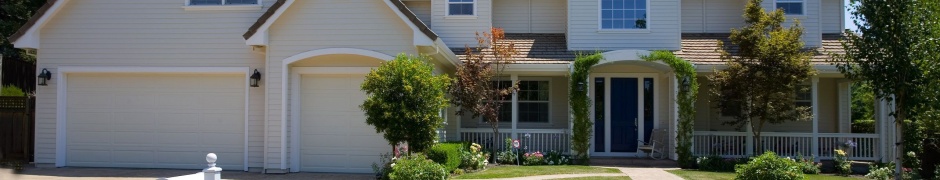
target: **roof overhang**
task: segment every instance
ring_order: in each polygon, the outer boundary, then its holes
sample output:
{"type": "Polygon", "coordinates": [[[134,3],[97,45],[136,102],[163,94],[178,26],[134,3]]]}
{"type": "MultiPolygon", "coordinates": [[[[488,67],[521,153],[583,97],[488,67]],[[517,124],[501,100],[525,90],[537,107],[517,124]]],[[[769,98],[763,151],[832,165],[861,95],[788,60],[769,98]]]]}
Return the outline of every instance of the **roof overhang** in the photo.
{"type": "Polygon", "coordinates": [[[41,7],[17,32],[8,37],[9,41],[13,44],[15,48],[32,49],[40,49],[40,31],[44,25],[46,25],[52,17],[56,15],[70,0],[48,0],[46,4],[41,7]]]}

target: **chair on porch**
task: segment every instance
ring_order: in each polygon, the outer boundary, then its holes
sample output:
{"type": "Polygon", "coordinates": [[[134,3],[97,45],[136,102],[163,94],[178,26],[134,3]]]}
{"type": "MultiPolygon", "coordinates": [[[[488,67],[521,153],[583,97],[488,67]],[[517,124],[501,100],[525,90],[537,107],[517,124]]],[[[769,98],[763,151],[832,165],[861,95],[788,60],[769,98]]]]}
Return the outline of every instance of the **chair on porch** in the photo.
{"type": "Polygon", "coordinates": [[[666,129],[653,129],[649,142],[646,142],[641,139],[637,141],[641,144],[639,145],[638,149],[642,151],[647,154],[650,158],[659,160],[667,158],[666,148],[667,144],[666,137],[666,129]]]}

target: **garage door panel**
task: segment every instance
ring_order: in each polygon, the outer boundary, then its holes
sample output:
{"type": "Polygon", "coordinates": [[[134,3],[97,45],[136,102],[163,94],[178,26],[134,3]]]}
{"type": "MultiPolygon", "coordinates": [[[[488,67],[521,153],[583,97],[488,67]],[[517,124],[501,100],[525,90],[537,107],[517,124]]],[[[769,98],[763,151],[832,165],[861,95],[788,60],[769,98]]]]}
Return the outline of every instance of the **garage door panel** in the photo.
{"type": "Polygon", "coordinates": [[[240,169],[243,165],[245,88],[244,75],[151,74],[73,74],[68,77],[68,103],[67,128],[68,132],[66,166],[153,168],[201,168],[205,166],[204,158],[206,153],[212,152],[228,158],[220,158],[220,167],[240,169]]]}

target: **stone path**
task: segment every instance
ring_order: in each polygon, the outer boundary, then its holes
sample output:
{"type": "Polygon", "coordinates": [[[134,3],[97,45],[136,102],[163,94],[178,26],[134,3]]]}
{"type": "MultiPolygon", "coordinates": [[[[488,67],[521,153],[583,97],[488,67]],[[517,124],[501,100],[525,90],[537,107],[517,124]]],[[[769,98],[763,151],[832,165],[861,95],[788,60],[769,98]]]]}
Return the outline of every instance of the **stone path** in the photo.
{"type": "MultiPolygon", "coordinates": [[[[569,174],[551,175],[533,176],[513,178],[494,179],[497,180],[538,180],[557,179],[581,177],[615,176],[628,176],[634,180],[683,180],[682,178],[670,173],[664,170],[668,170],[664,168],[654,168],[632,167],[606,167],[609,168],[616,168],[622,171],[624,173],[605,173],[583,174],[569,174]]],[[[494,180],[493,178],[488,180],[494,180]]]]}

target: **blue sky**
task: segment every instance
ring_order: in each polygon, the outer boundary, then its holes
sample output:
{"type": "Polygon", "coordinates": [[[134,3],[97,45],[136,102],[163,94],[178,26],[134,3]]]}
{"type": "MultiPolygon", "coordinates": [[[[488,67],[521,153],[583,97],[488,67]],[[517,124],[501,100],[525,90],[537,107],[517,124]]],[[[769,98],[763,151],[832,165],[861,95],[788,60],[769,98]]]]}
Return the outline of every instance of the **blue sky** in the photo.
{"type": "MultiPolygon", "coordinates": [[[[844,17],[845,23],[844,21],[845,26],[844,26],[845,28],[853,30],[853,31],[857,29],[853,22],[852,21],[852,16],[848,9],[845,9],[845,19],[844,17]]],[[[846,6],[849,6],[850,4],[849,0],[844,0],[846,6]]]]}

